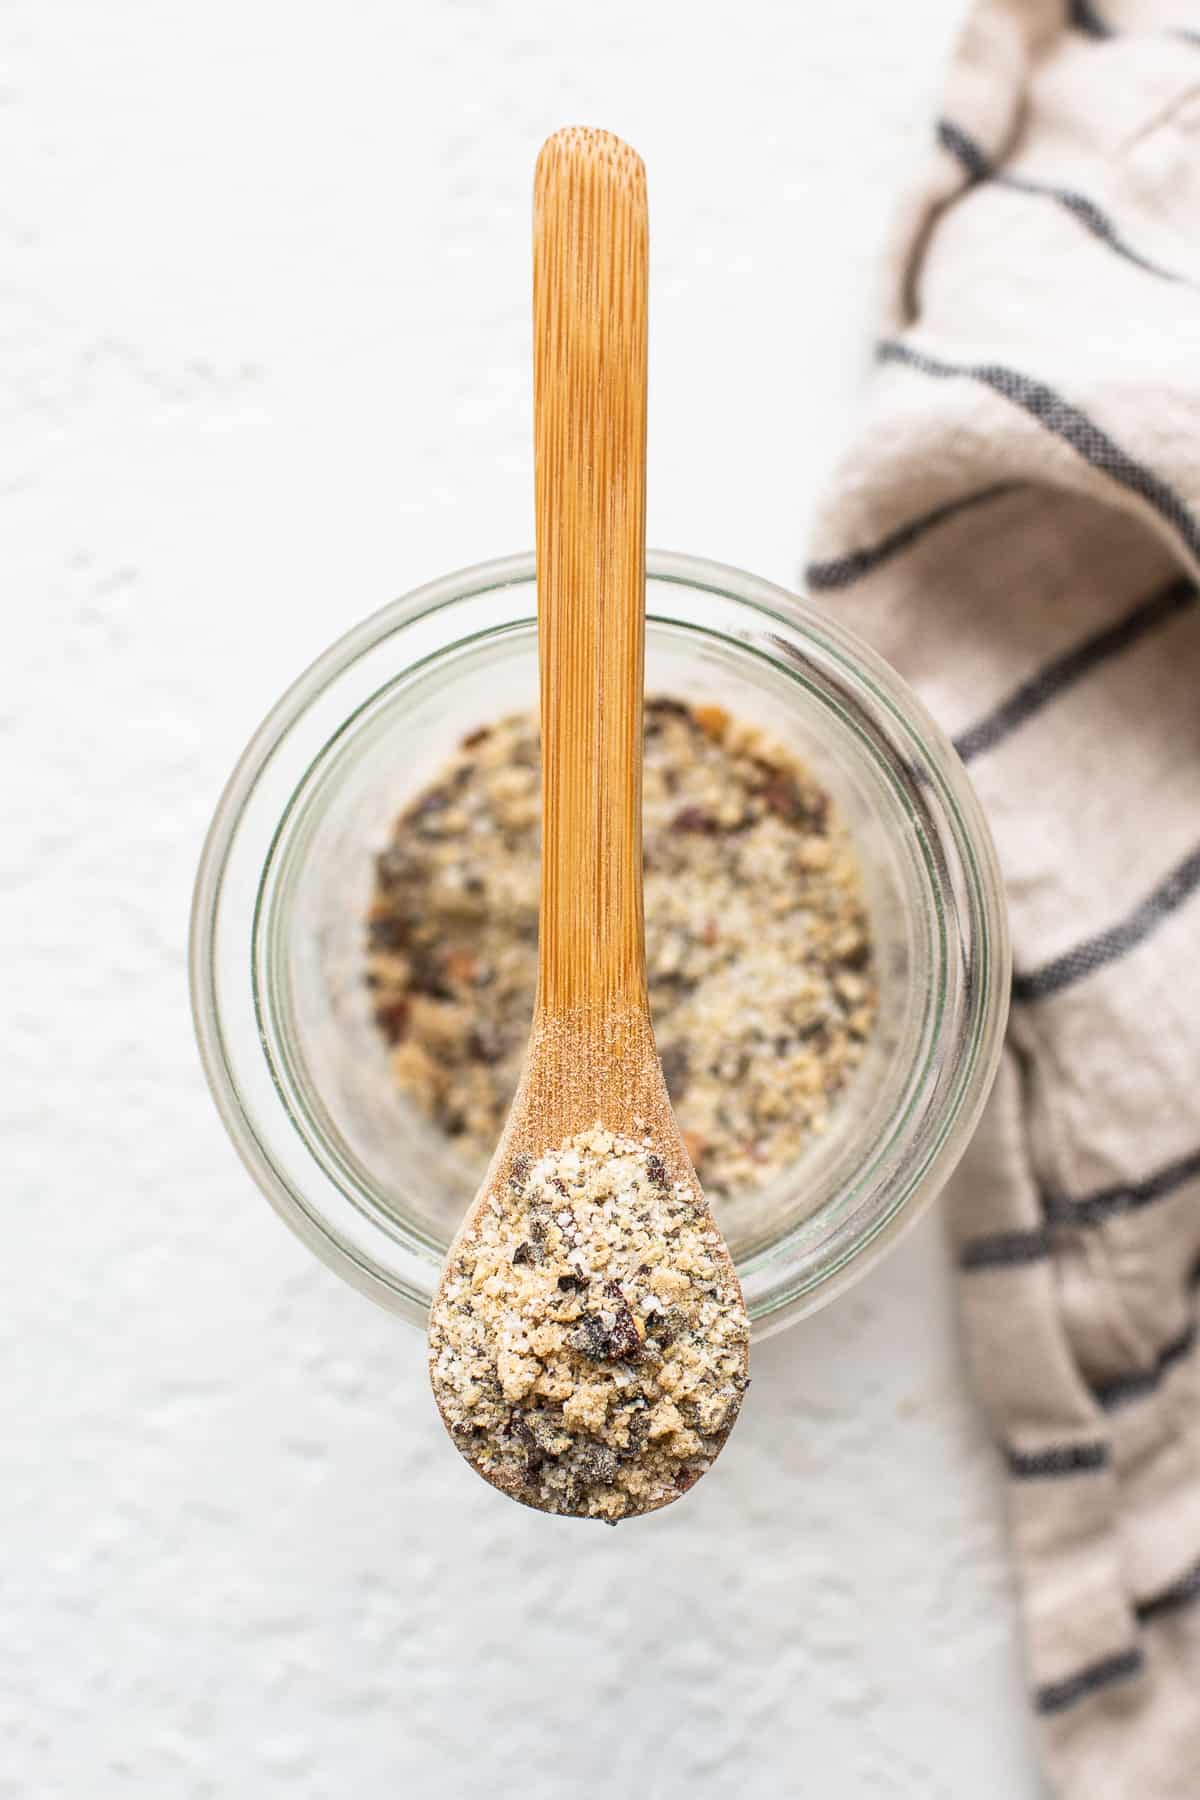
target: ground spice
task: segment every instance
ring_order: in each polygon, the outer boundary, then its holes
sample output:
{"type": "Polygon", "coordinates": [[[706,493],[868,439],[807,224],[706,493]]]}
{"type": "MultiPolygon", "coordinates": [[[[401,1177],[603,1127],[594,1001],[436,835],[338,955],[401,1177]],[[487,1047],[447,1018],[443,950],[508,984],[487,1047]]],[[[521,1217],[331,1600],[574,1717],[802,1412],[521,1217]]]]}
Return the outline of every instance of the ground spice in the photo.
{"type": "MultiPolygon", "coordinates": [[[[646,940],[652,1017],[670,1096],[705,1193],[718,1201],[759,1185],[796,1160],[812,1136],[822,1132],[873,1031],[878,1003],[873,954],[857,858],[826,792],[787,751],[714,705],[689,706],[661,697],[647,702],[644,783],[646,940]]],[[[528,1039],[536,979],[540,801],[537,718],[523,714],[471,733],[437,780],[406,808],[380,858],[369,924],[368,979],[398,1085],[459,1147],[480,1181],[510,1109],[528,1039]]]]}
{"type": "Polygon", "coordinates": [[[540,1157],[516,1159],[504,1199],[492,1198],[474,1232],[455,1247],[430,1324],[430,1364],[437,1401],[456,1443],[481,1474],[534,1508],[611,1522],[661,1506],[683,1494],[709,1466],[733,1424],[747,1383],[748,1328],[735,1277],[718,1233],[686,1182],[671,1183],[661,1160],[648,1145],[595,1127],[540,1157]]]}

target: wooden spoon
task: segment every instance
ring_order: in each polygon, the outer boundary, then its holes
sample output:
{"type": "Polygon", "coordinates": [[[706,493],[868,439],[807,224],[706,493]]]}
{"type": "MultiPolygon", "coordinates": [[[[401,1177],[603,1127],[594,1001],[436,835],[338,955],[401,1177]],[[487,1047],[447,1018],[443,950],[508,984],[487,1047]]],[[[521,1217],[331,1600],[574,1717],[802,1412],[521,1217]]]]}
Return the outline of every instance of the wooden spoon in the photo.
{"type": "Polygon", "coordinates": [[[538,607],[543,775],[543,832],[538,994],[524,1075],[486,1179],[453,1244],[430,1316],[430,1366],[435,1396],[455,1443],[484,1478],[531,1506],[613,1520],[663,1505],[690,1486],[726,1441],[746,1385],[748,1326],[733,1263],[707,1208],[668,1099],[648,1011],[643,927],[641,790],[644,656],[647,224],[644,165],[634,151],[607,132],[568,128],[547,141],[536,164],[534,227],[534,356],[538,607]]]}

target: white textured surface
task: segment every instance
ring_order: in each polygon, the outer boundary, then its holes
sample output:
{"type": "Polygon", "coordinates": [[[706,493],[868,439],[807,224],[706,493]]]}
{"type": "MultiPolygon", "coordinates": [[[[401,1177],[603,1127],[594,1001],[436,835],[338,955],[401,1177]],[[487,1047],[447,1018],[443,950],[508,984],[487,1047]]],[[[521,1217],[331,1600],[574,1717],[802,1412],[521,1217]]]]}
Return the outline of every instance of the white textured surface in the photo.
{"type": "Polygon", "coordinates": [[[851,1298],[763,1349],[734,1447],[692,1498],[668,1514],[609,1533],[524,1514],[481,1486],[447,1446],[425,1387],[420,1340],[316,1267],[250,1188],[203,1092],[185,1008],[184,937],[190,879],[209,811],[235,753],[284,682],[352,620],[428,575],[529,542],[528,224],[531,163],[543,133],[570,119],[609,124],[640,146],[650,163],[654,242],[651,539],[794,580],[809,507],[862,372],[869,272],[898,179],[931,107],[958,0],[844,0],[815,14],[791,0],[486,4],[9,0],[1,104],[6,656],[0,701],[5,1193],[0,1339],[5,1408],[0,1794],[25,1797],[382,1796],[780,1800],[783,1795],[1015,1800],[1035,1794],[994,1463],[964,1387],[937,1220],[928,1221],[851,1298]]]}

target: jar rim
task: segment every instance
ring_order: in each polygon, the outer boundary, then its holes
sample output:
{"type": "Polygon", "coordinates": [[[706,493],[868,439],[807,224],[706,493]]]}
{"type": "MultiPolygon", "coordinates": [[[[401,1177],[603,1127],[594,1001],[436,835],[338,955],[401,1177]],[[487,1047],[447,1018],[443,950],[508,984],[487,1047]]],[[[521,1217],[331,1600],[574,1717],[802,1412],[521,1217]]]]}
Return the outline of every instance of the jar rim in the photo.
{"type": "MultiPolygon", "coordinates": [[[[809,1262],[799,1280],[784,1279],[755,1317],[756,1333],[768,1332],[824,1303],[868,1270],[941,1189],[970,1138],[992,1082],[1002,1046],[1010,977],[1007,922],[994,846],[974,790],[948,739],[894,670],[836,619],[789,590],[735,567],[679,553],[652,551],[647,555],[647,581],[709,594],[747,615],[743,647],[766,653],[749,635],[768,621],[772,654],[830,657],[863,705],[888,721],[945,803],[969,918],[972,1014],[953,1088],[896,1193],[878,1199],[869,1221],[838,1245],[832,1236],[824,1262],[809,1262]]],[[[277,1118],[265,1119],[265,1109],[281,1104],[298,1132],[274,1070],[253,1068],[251,1059],[270,1055],[261,1027],[251,1043],[240,1000],[228,1003],[253,962],[258,922],[246,934],[246,956],[217,944],[231,858],[246,855],[239,841],[248,811],[295,728],[347,672],[407,626],[432,621],[457,603],[534,584],[534,557],[527,552],[451,571],[385,606],[346,632],[292,682],[255,732],[225,785],[205,841],[194,889],[190,938],[190,974],[193,1015],[205,1074],[220,1115],[247,1169],[281,1216],[328,1265],[378,1301],[415,1319],[422,1313],[421,1291],[385,1259],[386,1230],[351,1241],[310,1198],[302,1165],[280,1166],[277,1118]],[[237,969],[220,972],[232,956],[237,969]]],[[[259,858],[263,857],[270,807],[257,825],[259,858]]],[[[263,862],[265,871],[283,824],[281,813],[263,862]]],[[[400,1256],[393,1234],[386,1257],[400,1256]]],[[[764,1254],[775,1263],[781,1255],[774,1247],[764,1254]]]]}

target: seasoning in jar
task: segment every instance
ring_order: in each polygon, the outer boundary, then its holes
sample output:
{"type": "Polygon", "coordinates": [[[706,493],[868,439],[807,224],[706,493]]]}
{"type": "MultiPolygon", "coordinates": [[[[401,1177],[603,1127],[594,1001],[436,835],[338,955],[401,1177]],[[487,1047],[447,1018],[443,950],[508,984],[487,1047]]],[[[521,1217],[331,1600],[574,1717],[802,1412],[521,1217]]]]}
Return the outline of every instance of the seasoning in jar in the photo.
{"type": "MultiPolygon", "coordinates": [[[[701,1183],[710,1198],[724,1199],[761,1185],[797,1159],[811,1139],[823,1132],[870,1039],[878,1010],[873,951],[857,856],[829,796],[790,752],[718,707],[658,698],[646,702],[644,824],[646,942],[651,1012],[670,1097],[701,1183]]],[[[507,1115],[525,1054],[536,986],[540,826],[540,760],[536,717],[522,714],[470,733],[442,772],[402,813],[378,862],[369,923],[368,976],[376,1019],[389,1044],[395,1080],[482,1176],[507,1115]]]]}

